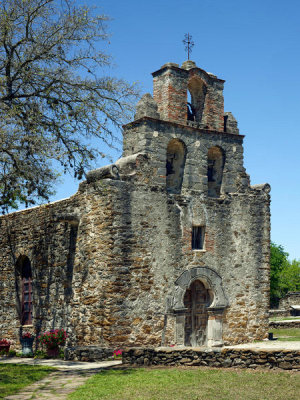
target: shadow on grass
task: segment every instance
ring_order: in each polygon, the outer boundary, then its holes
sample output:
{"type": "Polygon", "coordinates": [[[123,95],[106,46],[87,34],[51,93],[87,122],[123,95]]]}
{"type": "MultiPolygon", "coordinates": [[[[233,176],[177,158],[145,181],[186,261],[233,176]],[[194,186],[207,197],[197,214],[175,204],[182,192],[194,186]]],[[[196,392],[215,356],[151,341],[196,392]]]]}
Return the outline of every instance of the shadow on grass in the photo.
{"type": "Polygon", "coordinates": [[[33,383],[44,378],[50,373],[56,371],[56,369],[51,367],[41,366],[36,366],[20,364],[8,364],[0,363],[0,399],[4,398],[7,396],[14,394],[24,387],[28,386],[33,383]]]}

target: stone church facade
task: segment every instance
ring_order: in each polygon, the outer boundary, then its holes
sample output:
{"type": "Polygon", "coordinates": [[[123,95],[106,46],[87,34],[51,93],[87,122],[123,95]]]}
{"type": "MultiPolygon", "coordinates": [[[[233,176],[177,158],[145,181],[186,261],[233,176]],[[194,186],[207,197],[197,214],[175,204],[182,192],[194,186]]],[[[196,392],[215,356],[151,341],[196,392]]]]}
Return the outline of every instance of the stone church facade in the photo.
{"type": "Polygon", "coordinates": [[[135,120],[124,127],[124,156],[114,164],[89,172],[86,180],[80,184],[76,194],[67,199],[0,217],[0,259],[1,277],[0,284],[1,336],[18,341],[21,330],[31,330],[37,334],[52,328],[63,328],[67,330],[69,344],[73,346],[96,345],[100,347],[185,345],[190,346],[218,346],[262,339],[267,336],[269,300],[270,188],[268,184],[251,186],[243,164],[243,138],[231,113],[224,113],[223,91],[224,81],[196,66],[194,62],[188,61],[181,66],[169,62],[153,73],[154,86],[153,97],[149,94],[144,95],[138,104],[135,120]]]}

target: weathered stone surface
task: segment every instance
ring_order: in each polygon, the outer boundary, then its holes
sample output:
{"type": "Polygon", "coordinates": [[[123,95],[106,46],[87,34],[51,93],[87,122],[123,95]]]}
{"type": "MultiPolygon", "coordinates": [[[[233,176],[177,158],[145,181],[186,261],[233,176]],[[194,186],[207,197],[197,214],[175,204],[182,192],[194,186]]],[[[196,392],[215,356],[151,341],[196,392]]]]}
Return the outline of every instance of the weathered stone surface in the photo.
{"type": "Polygon", "coordinates": [[[266,351],[262,350],[258,351],[241,349],[237,350],[233,349],[213,350],[209,352],[202,349],[197,350],[193,349],[189,350],[181,349],[172,350],[165,348],[149,349],[141,348],[138,352],[134,349],[126,348],[123,352],[123,364],[136,365],[143,364],[144,360],[147,359],[147,365],[196,365],[228,368],[232,367],[245,368],[278,368],[292,370],[300,370],[300,351],[279,352],[270,350],[266,351]]]}
{"type": "MultiPolygon", "coordinates": [[[[67,347],[78,348],[88,345],[111,349],[125,346],[200,345],[220,346],[224,344],[234,344],[266,338],[268,330],[269,284],[270,204],[269,187],[265,185],[252,187],[243,165],[243,135],[224,132],[223,81],[197,67],[186,69],[167,64],[154,74],[154,97],[161,119],[145,115],[124,127],[124,156],[114,164],[88,173],[88,180],[80,184],[78,192],[68,199],[0,217],[0,261],[1,275],[0,288],[1,336],[10,338],[18,342],[21,331],[30,329],[37,334],[52,328],[65,328],[68,334],[67,347]],[[19,263],[25,255],[31,262],[33,285],[33,326],[24,328],[20,322],[22,300],[19,263]],[[218,189],[213,197],[209,195],[209,183],[214,179],[215,165],[209,163],[208,154],[210,149],[223,155],[218,176],[218,189]],[[176,150],[182,149],[176,189],[172,194],[167,179],[176,167],[176,150]],[[193,94],[198,121],[188,121],[186,107],[187,89],[193,94]],[[193,248],[192,241],[194,227],[203,227],[203,249],[193,248]],[[201,282],[201,294],[191,289],[194,282],[201,282]],[[193,332],[191,319],[197,322],[193,332]],[[167,147],[171,141],[179,145],[167,147]]],[[[221,360],[208,358],[214,353],[197,354],[197,363],[221,363],[221,360]]],[[[89,358],[91,353],[82,350],[80,358],[89,358]]],[[[150,352],[145,358],[147,363],[152,361],[150,352]]],[[[94,356],[103,357],[96,349],[94,356]]],[[[186,358],[180,351],[176,357],[186,358]]]]}
{"type": "Polygon", "coordinates": [[[281,299],[280,300],[279,305],[279,309],[284,310],[285,310],[286,315],[300,315],[300,291],[296,292],[289,292],[281,299]]]}
{"type": "Polygon", "coordinates": [[[146,116],[154,118],[160,118],[160,116],[158,112],[158,108],[156,103],[151,95],[151,94],[148,93],[144,95],[143,96],[138,103],[136,109],[135,119],[138,119],[143,117],[146,116]]]}

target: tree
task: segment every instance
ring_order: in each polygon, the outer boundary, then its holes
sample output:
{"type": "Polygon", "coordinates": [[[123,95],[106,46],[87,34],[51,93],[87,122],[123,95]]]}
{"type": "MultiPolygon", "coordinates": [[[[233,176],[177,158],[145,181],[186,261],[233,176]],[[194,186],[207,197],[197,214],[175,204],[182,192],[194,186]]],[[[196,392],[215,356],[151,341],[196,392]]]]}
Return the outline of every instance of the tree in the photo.
{"type": "Polygon", "coordinates": [[[279,279],[279,284],[280,294],[282,298],[286,293],[287,293],[291,291],[300,291],[300,261],[294,260],[293,261],[284,267],[280,274],[279,279]]]}
{"type": "Polygon", "coordinates": [[[277,245],[271,241],[270,254],[270,299],[271,307],[274,307],[278,305],[279,300],[282,296],[280,288],[280,279],[282,271],[289,265],[288,257],[288,253],[286,253],[281,245],[277,245]]]}
{"type": "Polygon", "coordinates": [[[300,261],[294,260],[291,262],[289,262],[288,257],[288,253],[286,253],[281,245],[276,245],[275,243],[271,243],[270,262],[270,299],[271,307],[277,307],[280,299],[286,295],[290,291],[296,291],[300,290],[300,261]]]}
{"type": "Polygon", "coordinates": [[[98,76],[97,71],[111,65],[111,59],[103,52],[96,49],[97,42],[108,40],[105,24],[107,17],[94,15],[92,10],[86,7],[78,7],[66,0],[1,0],[0,7],[0,204],[5,212],[10,207],[17,208],[19,203],[34,204],[37,199],[48,200],[58,175],[54,168],[57,163],[66,171],[72,171],[76,177],[81,178],[92,161],[97,157],[106,155],[104,151],[99,150],[101,143],[94,147],[89,144],[92,138],[96,138],[102,143],[112,147],[116,138],[115,129],[125,122],[133,110],[132,101],[136,96],[136,87],[121,80],[106,76],[98,76]]]}

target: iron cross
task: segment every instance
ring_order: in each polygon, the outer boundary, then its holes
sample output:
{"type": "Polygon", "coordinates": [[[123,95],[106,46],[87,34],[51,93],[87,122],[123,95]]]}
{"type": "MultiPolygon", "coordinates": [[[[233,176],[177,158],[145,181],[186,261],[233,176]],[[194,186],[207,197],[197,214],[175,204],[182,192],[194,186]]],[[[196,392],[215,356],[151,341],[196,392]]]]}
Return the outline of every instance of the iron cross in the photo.
{"type": "Polygon", "coordinates": [[[192,36],[188,33],[186,33],[183,42],[185,46],[185,51],[187,51],[188,55],[188,61],[190,57],[190,53],[192,52],[192,47],[194,46],[194,42],[192,40],[192,36]]]}

